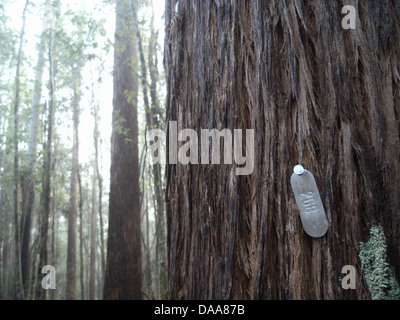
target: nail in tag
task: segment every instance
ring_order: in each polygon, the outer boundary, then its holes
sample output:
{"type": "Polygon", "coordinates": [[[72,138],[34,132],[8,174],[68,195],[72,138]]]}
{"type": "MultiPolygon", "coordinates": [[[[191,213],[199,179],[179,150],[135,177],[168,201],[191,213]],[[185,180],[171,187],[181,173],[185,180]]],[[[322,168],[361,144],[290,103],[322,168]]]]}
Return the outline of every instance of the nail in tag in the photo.
{"type": "Polygon", "coordinates": [[[300,215],[304,230],[310,236],[316,238],[322,237],[327,233],[329,225],[317,185],[315,181],[314,177],[311,173],[300,166],[296,166],[291,179],[291,183],[295,198],[300,211],[300,215]]]}

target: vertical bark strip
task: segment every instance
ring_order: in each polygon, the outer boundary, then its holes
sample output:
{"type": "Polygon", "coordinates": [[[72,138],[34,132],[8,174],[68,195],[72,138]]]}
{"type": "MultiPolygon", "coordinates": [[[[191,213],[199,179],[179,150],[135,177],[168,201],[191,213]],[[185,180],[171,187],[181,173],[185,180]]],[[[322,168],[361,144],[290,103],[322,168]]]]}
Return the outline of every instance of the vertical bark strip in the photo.
{"type": "Polygon", "coordinates": [[[109,231],[107,247],[107,261],[104,290],[104,300],[126,300],[142,298],[141,259],[140,202],[139,173],[137,104],[138,80],[134,75],[132,67],[138,58],[137,44],[134,34],[131,9],[128,0],[118,0],[116,7],[115,58],[114,65],[114,105],[111,162],[111,175],[109,213],[109,231]]]}
{"type": "Polygon", "coordinates": [[[169,280],[169,299],[369,299],[359,259],[359,243],[367,239],[370,228],[377,223],[383,225],[388,242],[388,261],[394,268],[396,279],[400,278],[400,254],[399,201],[400,173],[399,158],[400,83],[399,72],[400,50],[399,3],[395,1],[294,1],[290,0],[218,1],[185,1],[167,0],[165,58],[168,90],[167,103],[167,121],[179,121],[179,128],[204,129],[255,129],[255,170],[251,176],[234,176],[234,165],[168,165],[167,170],[167,205],[169,280]],[[330,225],[327,235],[321,239],[311,239],[303,231],[290,185],[291,169],[300,162],[315,175],[330,225]],[[357,271],[357,290],[343,290],[339,278],[344,265],[354,265],[357,271]],[[343,30],[341,10],[348,3],[357,7],[357,30],[343,30]]]}

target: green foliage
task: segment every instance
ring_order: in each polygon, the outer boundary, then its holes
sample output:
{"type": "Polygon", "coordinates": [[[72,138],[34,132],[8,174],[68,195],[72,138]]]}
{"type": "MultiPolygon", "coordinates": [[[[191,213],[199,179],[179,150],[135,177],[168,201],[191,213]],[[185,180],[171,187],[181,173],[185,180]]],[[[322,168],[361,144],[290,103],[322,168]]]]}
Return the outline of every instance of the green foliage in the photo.
{"type": "Polygon", "coordinates": [[[126,119],[122,116],[120,114],[120,110],[119,110],[115,112],[114,111],[113,122],[113,126],[116,133],[123,136],[126,143],[131,142],[133,141],[131,140],[133,139],[129,138],[130,129],[129,129],[125,127],[126,119]]]}
{"type": "Polygon", "coordinates": [[[360,242],[360,251],[359,255],[362,265],[366,281],[373,300],[400,300],[400,288],[394,276],[393,271],[390,266],[386,261],[387,255],[387,249],[386,240],[382,226],[373,226],[370,231],[370,239],[365,243],[360,242]]]}

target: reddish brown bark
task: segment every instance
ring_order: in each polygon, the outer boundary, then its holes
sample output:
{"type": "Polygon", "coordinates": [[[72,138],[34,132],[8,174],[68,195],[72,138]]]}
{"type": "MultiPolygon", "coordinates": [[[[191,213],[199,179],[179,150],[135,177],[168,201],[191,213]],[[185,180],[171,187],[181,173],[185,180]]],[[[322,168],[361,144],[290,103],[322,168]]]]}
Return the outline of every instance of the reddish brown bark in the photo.
{"type": "Polygon", "coordinates": [[[234,174],[234,166],[168,165],[167,170],[167,201],[169,264],[169,299],[369,299],[358,256],[360,241],[366,241],[371,225],[382,224],[388,241],[388,262],[394,267],[397,280],[400,275],[399,217],[400,157],[399,149],[400,91],[399,65],[400,57],[400,5],[394,1],[361,1],[357,7],[357,30],[343,30],[341,26],[343,1],[260,1],[179,1],[175,13],[176,0],[167,0],[166,21],[167,121],[178,121],[181,128],[202,129],[255,129],[255,169],[252,175],[239,177],[234,174]],[[311,239],[303,230],[290,185],[291,170],[300,162],[315,175],[330,225],[327,235],[320,239],[311,239]],[[355,265],[357,272],[357,290],[343,291],[339,278],[344,265],[355,265]]]}

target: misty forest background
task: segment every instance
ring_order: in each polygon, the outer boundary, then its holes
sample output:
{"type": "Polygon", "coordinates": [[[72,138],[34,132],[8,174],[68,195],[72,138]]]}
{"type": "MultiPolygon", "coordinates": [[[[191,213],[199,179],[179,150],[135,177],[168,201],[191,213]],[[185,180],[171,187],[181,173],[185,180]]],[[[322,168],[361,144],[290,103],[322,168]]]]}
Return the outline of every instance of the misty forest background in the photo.
{"type": "MultiPolygon", "coordinates": [[[[124,127],[125,120],[112,110],[115,15],[115,1],[15,1],[1,0],[0,7],[0,210],[0,299],[102,299],[107,255],[111,137],[112,123],[127,136],[128,128],[124,127]],[[51,265],[56,268],[57,290],[43,291],[41,267],[51,265]]],[[[130,58],[128,69],[136,79],[140,79],[140,87],[132,86],[130,91],[124,92],[125,99],[137,105],[140,169],[136,174],[140,188],[141,211],[140,216],[143,259],[138,255],[137,260],[142,262],[143,277],[142,292],[150,298],[163,298],[166,292],[166,251],[163,185],[161,167],[153,168],[146,157],[145,131],[150,127],[162,127],[164,120],[164,76],[162,64],[162,41],[163,23],[160,16],[155,17],[154,6],[165,6],[158,1],[134,1],[128,6],[126,21],[132,29],[115,31],[130,42],[137,35],[141,38],[140,57],[137,48],[130,58]],[[146,114],[150,109],[157,124],[146,123],[146,114]],[[130,5],[137,7],[134,17],[130,5]]],[[[123,42],[115,51],[126,52],[123,42]]]]}
{"type": "Polygon", "coordinates": [[[400,299],[400,2],[395,0],[219,0],[87,0],[0,0],[0,299],[91,299],[123,300],[130,299],[304,299],[400,299]],[[233,174],[236,165],[154,165],[147,155],[149,129],[164,129],[169,121],[176,121],[181,129],[254,129],[254,173],[245,177],[233,174]],[[294,165],[301,164],[315,176],[329,223],[329,230],[322,238],[311,238],[304,232],[290,183],[294,165]],[[42,267],[50,265],[56,268],[56,290],[42,289],[42,267]],[[353,5],[355,30],[343,28],[343,7],[353,5]],[[355,271],[353,289],[344,289],[342,269],[350,265],[355,271]]]}

